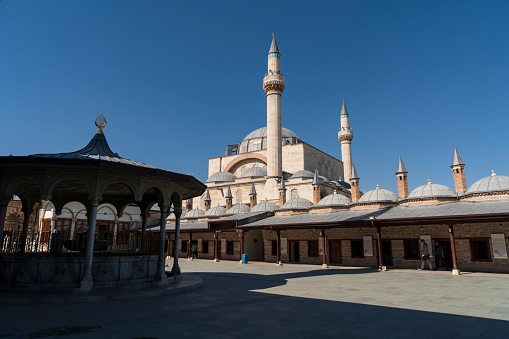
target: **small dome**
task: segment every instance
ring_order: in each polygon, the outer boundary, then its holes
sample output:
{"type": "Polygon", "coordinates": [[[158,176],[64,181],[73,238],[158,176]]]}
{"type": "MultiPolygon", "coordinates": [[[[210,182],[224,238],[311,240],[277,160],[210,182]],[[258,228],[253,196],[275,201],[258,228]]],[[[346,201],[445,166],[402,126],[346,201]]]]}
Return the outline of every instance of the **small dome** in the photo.
{"type": "Polygon", "coordinates": [[[222,216],[226,214],[226,208],[222,206],[216,206],[214,207],[213,207],[206,212],[205,212],[204,216],[210,217],[211,216],[222,216]]]}
{"type": "Polygon", "coordinates": [[[293,178],[313,178],[314,176],[314,175],[311,171],[305,170],[301,170],[296,172],[290,177],[293,178]]]}
{"type": "Polygon", "coordinates": [[[283,205],[281,209],[287,209],[291,210],[298,209],[307,209],[311,206],[313,205],[312,202],[306,199],[302,198],[293,198],[288,201],[283,205]]]}
{"type": "Polygon", "coordinates": [[[343,206],[347,205],[351,202],[350,199],[343,195],[339,194],[332,194],[327,196],[320,200],[316,206],[326,207],[327,206],[343,206]]]}
{"type": "Polygon", "coordinates": [[[266,167],[262,167],[254,166],[243,171],[239,178],[259,177],[265,177],[267,174],[267,169],[266,167]]]}
{"type": "MultiPolygon", "coordinates": [[[[258,138],[266,138],[267,136],[267,127],[262,127],[253,131],[246,136],[243,140],[246,140],[258,138]]],[[[282,128],[282,138],[299,138],[295,133],[283,127],[282,128]]]]}
{"type": "Polygon", "coordinates": [[[420,186],[416,188],[409,194],[408,199],[420,199],[440,197],[455,197],[456,193],[446,186],[438,184],[432,184],[430,180],[428,180],[428,184],[420,186]]]}
{"type": "Polygon", "coordinates": [[[326,184],[326,182],[330,182],[329,181],[326,177],[319,175],[318,174],[318,178],[322,179],[324,183],[325,182],[326,184]]]}
{"type": "Polygon", "coordinates": [[[250,207],[244,204],[235,204],[228,210],[226,214],[229,214],[248,213],[250,212],[250,207]]]}
{"type": "Polygon", "coordinates": [[[509,190],[509,177],[505,176],[496,175],[493,171],[491,176],[481,179],[474,183],[470,187],[467,191],[467,193],[479,193],[496,192],[500,192],[509,190]]]}
{"type": "Polygon", "coordinates": [[[205,211],[201,209],[193,209],[186,213],[184,217],[185,218],[197,218],[203,216],[205,213],[205,211]]]}
{"type": "Polygon", "coordinates": [[[351,185],[349,183],[342,181],[338,181],[332,180],[334,181],[330,181],[333,183],[337,185],[337,186],[341,186],[346,188],[351,189],[351,185]]]}
{"type": "Polygon", "coordinates": [[[275,211],[278,207],[275,203],[267,201],[263,201],[254,206],[251,210],[251,212],[271,212],[275,211]]]}
{"type": "Polygon", "coordinates": [[[213,174],[208,178],[206,182],[231,182],[235,181],[236,178],[235,175],[229,172],[227,172],[221,171],[223,172],[218,172],[213,174]]]}
{"type": "Polygon", "coordinates": [[[359,200],[360,203],[365,203],[386,202],[397,202],[398,200],[398,196],[394,193],[388,190],[382,189],[381,190],[377,184],[377,188],[373,190],[371,190],[365,193],[359,200]]]}

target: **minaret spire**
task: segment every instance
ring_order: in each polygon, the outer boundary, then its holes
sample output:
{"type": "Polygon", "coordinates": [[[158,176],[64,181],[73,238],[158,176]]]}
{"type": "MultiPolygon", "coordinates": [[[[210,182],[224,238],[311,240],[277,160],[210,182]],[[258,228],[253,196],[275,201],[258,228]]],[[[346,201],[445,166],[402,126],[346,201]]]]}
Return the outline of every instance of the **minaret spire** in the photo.
{"type": "Polygon", "coordinates": [[[407,172],[402,160],[401,156],[399,156],[398,166],[396,174],[397,176],[398,194],[400,198],[406,198],[408,195],[408,187],[407,172]]]}
{"type": "Polygon", "coordinates": [[[353,133],[349,125],[349,116],[344,99],[343,100],[342,107],[340,116],[341,126],[340,130],[338,133],[338,139],[341,143],[341,149],[343,165],[344,177],[348,181],[352,176],[352,161],[351,142],[353,138],[353,133]]]}
{"type": "Polygon", "coordinates": [[[281,107],[281,99],[282,93],[285,87],[285,79],[280,73],[280,55],[274,34],[268,56],[268,71],[263,80],[263,88],[266,93],[267,101],[267,176],[270,178],[282,177],[282,130],[281,107]]]}
{"type": "Polygon", "coordinates": [[[452,165],[451,166],[453,172],[453,176],[455,185],[456,192],[465,192],[467,191],[467,187],[466,178],[464,170],[465,165],[462,160],[456,147],[454,149],[452,165]]]}

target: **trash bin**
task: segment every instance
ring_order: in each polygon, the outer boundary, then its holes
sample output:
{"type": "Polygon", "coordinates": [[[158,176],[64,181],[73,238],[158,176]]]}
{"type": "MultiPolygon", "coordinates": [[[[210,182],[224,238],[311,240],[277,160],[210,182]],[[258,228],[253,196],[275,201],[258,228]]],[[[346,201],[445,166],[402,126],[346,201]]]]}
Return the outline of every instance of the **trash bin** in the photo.
{"type": "Polygon", "coordinates": [[[247,264],[248,262],[248,255],[246,254],[242,254],[242,264],[247,264]]]}

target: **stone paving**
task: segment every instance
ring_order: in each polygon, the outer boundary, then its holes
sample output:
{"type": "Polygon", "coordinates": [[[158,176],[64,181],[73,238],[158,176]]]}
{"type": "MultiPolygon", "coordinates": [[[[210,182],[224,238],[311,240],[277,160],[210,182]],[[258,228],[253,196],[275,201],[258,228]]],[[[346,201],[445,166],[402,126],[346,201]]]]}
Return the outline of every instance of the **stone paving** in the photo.
{"type": "Polygon", "coordinates": [[[145,299],[76,304],[1,305],[0,310],[0,337],[49,338],[184,338],[310,338],[334,337],[343,338],[373,337],[396,338],[403,337],[424,338],[479,337],[500,338],[509,336],[509,275],[485,274],[465,274],[453,277],[449,272],[398,270],[380,272],[370,269],[339,267],[323,269],[319,266],[303,265],[285,265],[280,267],[266,263],[251,263],[243,266],[237,262],[199,260],[193,261],[181,260],[181,271],[204,278],[204,287],[184,293],[145,299]]]}

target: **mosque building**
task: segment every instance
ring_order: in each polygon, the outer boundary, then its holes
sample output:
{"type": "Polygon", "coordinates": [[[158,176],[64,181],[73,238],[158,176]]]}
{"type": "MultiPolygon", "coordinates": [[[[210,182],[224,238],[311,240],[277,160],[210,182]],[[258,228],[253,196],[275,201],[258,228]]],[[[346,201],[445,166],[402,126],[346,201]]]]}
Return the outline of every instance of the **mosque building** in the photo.
{"type": "Polygon", "coordinates": [[[274,36],[268,54],[268,69],[263,80],[263,88],[267,96],[267,126],[254,130],[237,144],[227,146],[224,156],[209,159],[207,190],[202,196],[186,202],[186,213],[181,222],[181,241],[176,245],[171,241],[174,227],[171,217],[167,226],[169,248],[178,245],[182,256],[189,255],[191,243],[197,243],[200,258],[241,260],[241,254],[247,254],[250,260],[263,260],[276,263],[291,262],[361,266],[415,268],[420,265],[420,240],[424,239],[432,250],[436,244],[443,247],[446,261],[457,275],[461,270],[509,272],[507,250],[509,231],[509,177],[492,174],[467,188],[465,166],[458,151],[454,149],[451,167],[455,185],[454,190],[446,186],[430,182],[409,191],[407,173],[401,156],[398,161],[395,177],[398,189],[397,194],[379,187],[364,193],[359,190],[359,178],[353,160],[352,145],[353,135],[345,102],[343,101],[340,116],[341,125],[337,136],[341,146],[342,162],[301,140],[296,133],[282,127],[281,101],[286,81],[281,73],[281,56],[274,36]]]}

